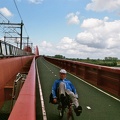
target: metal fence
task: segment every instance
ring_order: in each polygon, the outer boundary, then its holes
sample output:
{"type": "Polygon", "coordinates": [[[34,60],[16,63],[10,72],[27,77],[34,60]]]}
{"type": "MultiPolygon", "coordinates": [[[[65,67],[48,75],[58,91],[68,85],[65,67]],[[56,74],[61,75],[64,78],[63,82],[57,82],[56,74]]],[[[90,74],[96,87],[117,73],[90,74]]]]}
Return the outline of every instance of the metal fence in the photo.
{"type": "Polygon", "coordinates": [[[18,73],[16,77],[16,81],[15,79],[13,89],[12,96],[12,100],[11,109],[12,109],[17,99],[21,89],[25,81],[27,74],[24,74],[18,73]]]}
{"type": "Polygon", "coordinates": [[[10,57],[21,56],[32,55],[32,53],[24,51],[25,50],[21,50],[21,49],[14,46],[5,42],[0,40],[0,58],[6,57],[10,57]]]}

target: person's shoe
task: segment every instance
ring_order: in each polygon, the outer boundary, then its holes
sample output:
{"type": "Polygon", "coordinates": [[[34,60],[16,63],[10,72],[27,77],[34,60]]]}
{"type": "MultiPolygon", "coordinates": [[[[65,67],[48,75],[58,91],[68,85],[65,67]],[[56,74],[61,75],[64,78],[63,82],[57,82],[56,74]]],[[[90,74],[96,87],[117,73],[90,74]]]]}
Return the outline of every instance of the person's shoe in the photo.
{"type": "Polygon", "coordinates": [[[83,107],[79,106],[78,107],[74,109],[74,110],[76,114],[76,116],[80,116],[80,115],[82,112],[82,108],[83,107]]]}

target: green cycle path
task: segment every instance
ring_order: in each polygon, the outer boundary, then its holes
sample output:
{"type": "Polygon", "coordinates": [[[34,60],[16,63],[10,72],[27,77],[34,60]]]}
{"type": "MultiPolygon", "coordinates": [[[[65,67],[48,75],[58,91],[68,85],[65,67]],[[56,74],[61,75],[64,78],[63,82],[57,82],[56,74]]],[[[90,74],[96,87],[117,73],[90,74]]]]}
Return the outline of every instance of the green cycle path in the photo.
{"type": "MultiPolygon", "coordinates": [[[[89,85],[85,83],[80,79],[68,73],[67,76],[68,79],[73,83],[77,90],[77,92],[79,96],[79,100],[81,107],[82,105],[83,110],[82,114],[79,117],[74,114],[74,119],[77,120],[120,120],[120,101],[118,101],[103,93],[89,85]]],[[[42,57],[41,57],[37,59],[36,63],[37,65],[41,83],[43,96],[45,105],[46,114],[47,116],[47,120],[59,120],[57,106],[49,103],[49,97],[54,80],[58,79],[59,77],[59,72],[60,68],[57,67],[47,61],[42,57]]],[[[37,120],[42,120],[42,115],[40,101],[40,97],[37,97],[37,120]]],[[[66,120],[66,116],[64,116],[63,120],[66,120]]],[[[37,93],[38,95],[38,90],[37,93]]]]}

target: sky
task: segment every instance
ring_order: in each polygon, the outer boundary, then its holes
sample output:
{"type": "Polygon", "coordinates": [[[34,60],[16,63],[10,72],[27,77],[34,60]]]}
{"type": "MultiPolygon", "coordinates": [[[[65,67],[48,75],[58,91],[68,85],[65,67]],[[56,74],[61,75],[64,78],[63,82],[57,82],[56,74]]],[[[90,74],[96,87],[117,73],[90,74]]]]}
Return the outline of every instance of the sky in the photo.
{"type": "MultiPolygon", "coordinates": [[[[68,58],[80,58],[85,59],[83,58],[99,59],[97,58],[103,59],[106,57],[116,57],[120,59],[119,48],[120,50],[120,0],[15,0],[16,2],[23,20],[27,33],[26,33],[24,29],[24,36],[28,34],[30,38],[34,45],[39,47],[39,51],[41,55],[48,55],[53,56],[57,54],[63,55],[68,58]]],[[[22,22],[14,4],[14,0],[0,0],[0,12],[8,19],[12,22],[18,22],[16,23],[22,22]]]]}

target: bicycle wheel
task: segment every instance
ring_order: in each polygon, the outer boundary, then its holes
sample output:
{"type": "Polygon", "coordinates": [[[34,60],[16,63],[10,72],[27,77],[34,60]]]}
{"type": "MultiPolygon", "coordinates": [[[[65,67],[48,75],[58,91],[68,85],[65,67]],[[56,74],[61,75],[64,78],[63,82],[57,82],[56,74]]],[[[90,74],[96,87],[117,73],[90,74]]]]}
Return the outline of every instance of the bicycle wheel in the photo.
{"type": "Polygon", "coordinates": [[[71,116],[66,120],[74,120],[74,118],[75,117],[71,116]]]}
{"type": "Polygon", "coordinates": [[[64,109],[60,109],[62,110],[59,110],[59,118],[62,119],[64,114],[64,109]]]}
{"type": "Polygon", "coordinates": [[[71,105],[68,110],[67,116],[67,120],[74,120],[73,112],[72,107],[71,105]]]}
{"type": "Polygon", "coordinates": [[[73,114],[69,115],[71,114],[67,114],[67,120],[74,120],[74,118],[73,114]]]}

